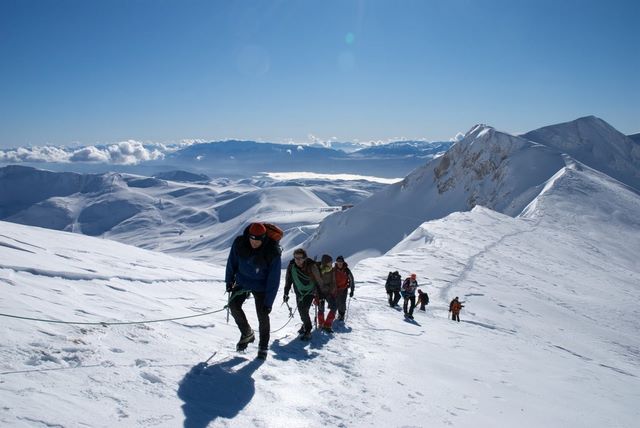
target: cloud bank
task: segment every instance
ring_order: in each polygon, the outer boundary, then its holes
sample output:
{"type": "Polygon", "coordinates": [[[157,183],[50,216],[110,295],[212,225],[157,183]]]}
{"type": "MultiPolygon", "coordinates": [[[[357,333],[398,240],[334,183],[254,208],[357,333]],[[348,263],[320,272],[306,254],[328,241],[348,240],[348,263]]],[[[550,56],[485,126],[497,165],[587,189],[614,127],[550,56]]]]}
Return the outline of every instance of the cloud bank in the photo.
{"type": "Polygon", "coordinates": [[[81,162],[98,163],[108,163],[126,165],[134,165],[146,161],[163,159],[165,154],[176,150],[185,145],[190,145],[189,141],[178,145],[168,146],[161,144],[145,144],[132,140],[128,140],[104,146],[88,146],[74,149],[51,146],[45,146],[0,150],[0,162],[7,163],[36,162],[63,163],[81,162]]]}

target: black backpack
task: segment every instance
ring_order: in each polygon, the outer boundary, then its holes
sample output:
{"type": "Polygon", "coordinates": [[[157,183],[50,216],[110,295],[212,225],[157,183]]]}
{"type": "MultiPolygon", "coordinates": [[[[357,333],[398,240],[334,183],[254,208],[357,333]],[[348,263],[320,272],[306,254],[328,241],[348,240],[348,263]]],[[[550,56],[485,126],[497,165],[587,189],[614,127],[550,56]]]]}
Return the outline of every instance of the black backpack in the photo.
{"type": "Polygon", "coordinates": [[[402,283],[400,274],[397,272],[392,272],[389,276],[387,282],[387,286],[390,291],[400,291],[402,283]]]}

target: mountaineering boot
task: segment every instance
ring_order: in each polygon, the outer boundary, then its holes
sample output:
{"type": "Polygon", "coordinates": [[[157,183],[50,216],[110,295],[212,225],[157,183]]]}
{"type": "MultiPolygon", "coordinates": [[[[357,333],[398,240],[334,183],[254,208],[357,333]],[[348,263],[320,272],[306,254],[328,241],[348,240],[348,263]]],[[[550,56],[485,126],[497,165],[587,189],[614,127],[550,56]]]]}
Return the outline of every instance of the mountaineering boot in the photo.
{"type": "Polygon", "coordinates": [[[303,325],[298,331],[297,333],[300,335],[303,335],[305,332],[305,328],[303,325]]]}
{"type": "Polygon", "coordinates": [[[267,348],[259,348],[257,356],[257,358],[262,360],[266,360],[268,352],[267,348]]]}
{"type": "Polygon", "coordinates": [[[241,337],[236,347],[237,351],[243,351],[247,348],[248,344],[254,342],[255,340],[255,336],[253,330],[252,330],[246,335],[241,335],[241,337]]]}
{"type": "Polygon", "coordinates": [[[325,324],[326,325],[322,327],[322,330],[327,333],[332,333],[334,332],[331,326],[329,326],[325,324]]]}
{"type": "Polygon", "coordinates": [[[309,331],[305,332],[304,333],[300,338],[301,340],[305,341],[309,341],[311,338],[311,332],[309,331]]]}

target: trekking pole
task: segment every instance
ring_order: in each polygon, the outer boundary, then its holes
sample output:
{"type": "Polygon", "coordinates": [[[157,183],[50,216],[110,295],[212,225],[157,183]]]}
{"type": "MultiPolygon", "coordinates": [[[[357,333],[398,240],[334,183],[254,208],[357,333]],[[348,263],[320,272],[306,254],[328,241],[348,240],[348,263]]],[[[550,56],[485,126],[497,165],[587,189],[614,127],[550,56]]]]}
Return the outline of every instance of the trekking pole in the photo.
{"type": "Polygon", "coordinates": [[[346,308],[344,320],[346,324],[346,322],[348,317],[349,312],[350,304],[352,297],[349,297],[348,303],[347,304],[347,308],[346,308]]]}
{"type": "Polygon", "coordinates": [[[316,304],[314,304],[314,326],[316,330],[318,329],[317,318],[318,305],[316,304]]]}
{"type": "Polygon", "coordinates": [[[228,296],[228,301],[226,307],[227,312],[226,317],[226,322],[228,325],[229,321],[229,317],[230,311],[229,305],[231,300],[231,292],[227,292],[228,296]]]}
{"type": "Polygon", "coordinates": [[[283,302],[285,303],[289,311],[289,317],[291,318],[293,317],[293,313],[292,309],[288,303],[288,301],[283,302]]]}

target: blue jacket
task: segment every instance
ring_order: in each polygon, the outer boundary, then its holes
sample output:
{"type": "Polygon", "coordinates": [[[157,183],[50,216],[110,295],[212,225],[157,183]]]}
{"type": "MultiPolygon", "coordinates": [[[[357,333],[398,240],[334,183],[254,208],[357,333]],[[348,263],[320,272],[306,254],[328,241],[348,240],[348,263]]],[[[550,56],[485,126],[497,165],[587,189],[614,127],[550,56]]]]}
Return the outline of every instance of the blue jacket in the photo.
{"type": "Polygon", "coordinates": [[[280,284],[281,268],[281,260],[278,244],[267,239],[258,250],[251,250],[248,256],[241,256],[239,246],[244,244],[240,241],[249,238],[244,235],[235,239],[231,249],[227,260],[225,281],[228,285],[235,283],[237,288],[265,293],[265,298],[264,305],[271,308],[275,299],[280,284]],[[268,252],[269,257],[265,257],[268,252]]]}

